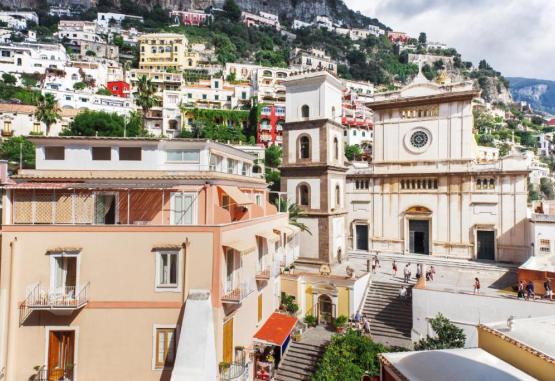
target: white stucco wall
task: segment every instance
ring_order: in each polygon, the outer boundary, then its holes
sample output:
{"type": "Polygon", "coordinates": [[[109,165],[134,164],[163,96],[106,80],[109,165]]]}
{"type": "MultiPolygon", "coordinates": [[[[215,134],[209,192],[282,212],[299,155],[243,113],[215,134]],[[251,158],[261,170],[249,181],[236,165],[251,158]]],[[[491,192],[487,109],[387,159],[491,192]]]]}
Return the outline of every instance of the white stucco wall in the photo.
{"type": "Polygon", "coordinates": [[[297,140],[300,135],[306,135],[310,136],[311,146],[311,157],[313,162],[317,162],[320,161],[320,149],[319,145],[320,133],[319,129],[313,128],[314,129],[293,130],[288,132],[289,136],[289,140],[288,142],[289,148],[288,159],[289,163],[296,163],[297,153],[297,140]]]}
{"type": "Polygon", "coordinates": [[[467,337],[466,347],[477,347],[477,331],[475,327],[477,324],[506,321],[511,315],[517,318],[522,318],[555,315],[555,304],[540,302],[526,302],[512,298],[508,298],[446,292],[440,291],[417,289],[413,289],[413,319],[412,340],[418,340],[433,332],[429,326],[428,319],[436,316],[441,313],[456,325],[464,330],[467,337]]]}

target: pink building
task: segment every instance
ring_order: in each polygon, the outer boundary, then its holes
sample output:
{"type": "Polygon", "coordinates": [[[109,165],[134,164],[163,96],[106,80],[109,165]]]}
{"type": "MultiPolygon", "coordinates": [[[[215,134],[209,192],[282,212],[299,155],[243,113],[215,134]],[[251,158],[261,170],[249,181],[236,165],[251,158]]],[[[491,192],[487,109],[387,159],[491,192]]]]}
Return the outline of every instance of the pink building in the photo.
{"type": "Polygon", "coordinates": [[[170,12],[170,17],[178,22],[182,23],[183,25],[192,26],[199,26],[205,24],[210,17],[211,19],[211,15],[204,12],[205,11],[190,9],[192,10],[180,11],[174,11],[170,12]]]}
{"type": "Polygon", "coordinates": [[[204,140],[178,139],[58,137],[38,137],[31,139],[36,146],[36,169],[22,171],[3,182],[2,253],[0,267],[0,292],[11,297],[1,299],[0,364],[6,381],[27,380],[93,380],[100,375],[111,380],[169,380],[174,373],[180,379],[218,379],[218,363],[223,361],[231,365],[220,372],[219,379],[234,380],[253,379],[253,366],[246,350],[252,348],[254,335],[279,306],[281,269],[298,257],[298,229],[288,224],[288,217],[269,203],[265,180],[252,172],[253,157],[233,147],[204,140]],[[204,361],[193,360],[198,352],[204,361]]]}
{"type": "Polygon", "coordinates": [[[392,42],[397,43],[403,44],[407,43],[410,38],[411,37],[407,34],[403,32],[388,31],[387,34],[388,39],[392,42]]]}

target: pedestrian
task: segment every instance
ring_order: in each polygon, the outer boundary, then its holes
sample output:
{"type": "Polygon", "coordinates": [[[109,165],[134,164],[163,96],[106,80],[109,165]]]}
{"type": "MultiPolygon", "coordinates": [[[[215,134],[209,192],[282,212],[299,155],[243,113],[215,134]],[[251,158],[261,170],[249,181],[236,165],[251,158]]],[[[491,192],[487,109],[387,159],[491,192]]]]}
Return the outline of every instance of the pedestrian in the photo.
{"type": "Polygon", "coordinates": [[[378,254],[376,254],[375,261],[375,265],[378,270],[381,267],[380,264],[378,257],[378,254]]]}
{"type": "Polygon", "coordinates": [[[476,276],[474,283],[474,294],[479,294],[480,290],[480,282],[478,278],[476,276]]]}
{"type": "Polygon", "coordinates": [[[396,275],[397,269],[397,265],[395,260],[393,260],[392,265],[392,274],[394,278],[396,275]]]}
{"type": "Polygon", "coordinates": [[[359,311],[357,311],[354,317],[354,321],[357,323],[361,321],[361,316],[359,311]]]}
{"type": "Polygon", "coordinates": [[[432,265],[430,268],[430,280],[433,281],[435,276],[436,271],[434,266],[432,265]]]}
{"type": "Polygon", "coordinates": [[[520,298],[524,299],[525,295],[524,292],[525,286],[523,281],[521,280],[518,285],[517,292],[517,296],[520,300],[520,298]]]}
{"type": "Polygon", "coordinates": [[[545,293],[545,297],[546,299],[549,298],[549,300],[552,300],[552,293],[553,295],[551,279],[547,278],[546,279],[544,283],[545,293]]]}
{"type": "Polygon", "coordinates": [[[416,277],[417,281],[422,275],[422,266],[421,264],[417,264],[416,277]]]}
{"type": "Polygon", "coordinates": [[[432,278],[430,277],[432,277],[431,272],[431,270],[427,270],[425,275],[426,277],[426,281],[431,281],[432,278]]]}
{"type": "Polygon", "coordinates": [[[531,296],[533,301],[535,298],[534,285],[532,281],[530,280],[529,280],[526,286],[526,300],[529,300],[531,296]]]}
{"type": "Polygon", "coordinates": [[[402,285],[399,292],[399,296],[402,298],[400,299],[405,299],[407,295],[407,291],[406,286],[402,285]]]}
{"type": "Polygon", "coordinates": [[[407,263],[403,271],[404,277],[404,282],[407,283],[409,282],[410,276],[411,275],[410,268],[411,263],[407,263]]]}
{"type": "Polygon", "coordinates": [[[375,274],[376,270],[376,258],[374,257],[372,261],[372,264],[371,269],[373,274],[375,274]]]}
{"type": "Polygon", "coordinates": [[[363,326],[366,333],[370,334],[370,321],[365,316],[363,319],[363,326]]]}

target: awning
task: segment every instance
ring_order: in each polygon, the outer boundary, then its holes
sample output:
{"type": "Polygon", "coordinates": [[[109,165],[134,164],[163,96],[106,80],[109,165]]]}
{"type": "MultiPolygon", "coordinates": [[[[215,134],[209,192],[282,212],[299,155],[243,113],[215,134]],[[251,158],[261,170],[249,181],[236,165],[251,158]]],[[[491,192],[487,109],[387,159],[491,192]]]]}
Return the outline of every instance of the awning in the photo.
{"type": "Polygon", "coordinates": [[[54,247],[46,250],[47,254],[58,253],[72,253],[79,252],[83,249],[80,247],[54,247]]]}
{"type": "Polygon", "coordinates": [[[270,230],[266,230],[268,231],[263,231],[256,233],[256,236],[264,238],[268,241],[277,241],[279,240],[279,236],[272,231],[270,230]]]}
{"type": "Polygon", "coordinates": [[[241,254],[246,254],[251,252],[255,250],[256,249],[256,245],[254,241],[246,239],[242,240],[235,240],[231,241],[231,240],[223,243],[223,246],[231,248],[237,251],[241,254]]]}
{"type": "Polygon", "coordinates": [[[281,347],[294,328],[297,322],[297,318],[287,315],[275,312],[268,318],[268,319],[255,335],[253,339],[266,343],[270,343],[281,347]]]}
{"type": "Polygon", "coordinates": [[[220,185],[219,188],[233,199],[237,205],[243,205],[252,204],[253,202],[248,198],[246,194],[245,194],[236,187],[234,186],[224,186],[220,185]]]}

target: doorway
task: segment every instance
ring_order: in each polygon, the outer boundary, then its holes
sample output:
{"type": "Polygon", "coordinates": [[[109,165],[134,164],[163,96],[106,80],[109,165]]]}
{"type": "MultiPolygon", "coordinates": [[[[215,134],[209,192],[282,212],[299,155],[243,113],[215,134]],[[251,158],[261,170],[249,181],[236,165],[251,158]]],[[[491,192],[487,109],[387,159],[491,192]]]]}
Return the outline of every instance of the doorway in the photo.
{"type": "Polygon", "coordinates": [[[318,319],[319,323],[326,322],[324,323],[330,324],[332,323],[333,313],[333,304],[331,298],[327,295],[321,295],[318,299],[318,312],[319,314],[318,319]]]}
{"type": "Polygon", "coordinates": [[[359,250],[368,251],[368,225],[355,225],[356,241],[356,250],[359,250]]]}
{"type": "Polygon", "coordinates": [[[491,261],[495,260],[495,231],[485,231],[477,230],[477,259],[482,260],[491,260],[491,261]]]}
{"type": "Polygon", "coordinates": [[[116,224],[116,194],[98,193],[95,196],[95,224],[116,224]]]}
{"type": "Polygon", "coordinates": [[[409,247],[410,253],[418,254],[422,254],[429,255],[429,220],[409,220],[409,247]]]}
{"type": "Polygon", "coordinates": [[[48,381],[69,380],[73,380],[74,361],[75,339],[75,331],[50,331],[49,334],[48,357],[48,381]]]}

